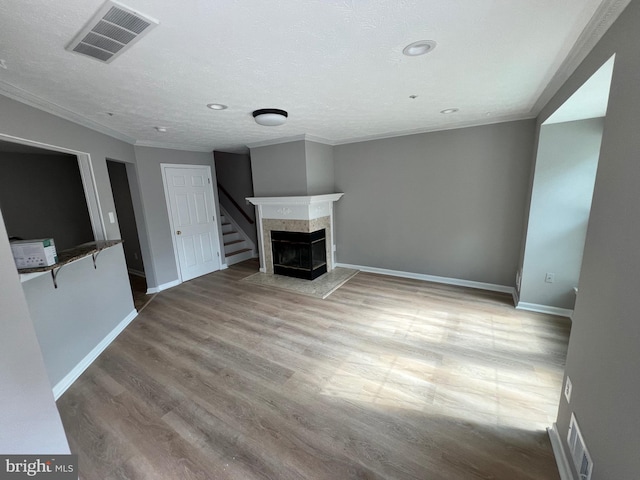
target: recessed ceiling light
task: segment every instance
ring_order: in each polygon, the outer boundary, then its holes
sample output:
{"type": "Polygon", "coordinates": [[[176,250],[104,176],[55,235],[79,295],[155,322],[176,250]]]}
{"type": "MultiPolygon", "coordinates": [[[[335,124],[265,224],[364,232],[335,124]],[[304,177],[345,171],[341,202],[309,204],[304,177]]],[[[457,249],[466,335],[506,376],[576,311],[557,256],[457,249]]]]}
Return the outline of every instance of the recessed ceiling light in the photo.
{"type": "Polygon", "coordinates": [[[403,50],[403,54],[407,56],[418,56],[423,55],[431,51],[436,48],[437,43],[432,40],[423,40],[414,42],[406,46],[403,50]]]}
{"type": "Polygon", "coordinates": [[[450,114],[458,112],[460,110],[457,108],[450,108],[440,111],[441,114],[450,114]]]}
{"type": "Polygon", "coordinates": [[[112,112],[106,112],[106,116],[107,115],[111,117],[114,116],[114,113],[112,112]]]}
{"type": "Polygon", "coordinates": [[[410,95],[409,98],[411,99],[415,99],[419,96],[417,95],[410,95]]]}
{"type": "Polygon", "coordinates": [[[167,128],[165,127],[158,126],[154,127],[157,132],[161,133],[165,133],[167,132],[167,128]]]}
{"type": "Polygon", "coordinates": [[[264,126],[278,126],[284,124],[289,114],[285,111],[280,109],[258,109],[260,110],[255,110],[252,114],[256,122],[257,123],[264,126]]]}
{"type": "Polygon", "coordinates": [[[209,103],[211,104],[207,104],[207,107],[213,110],[224,110],[228,108],[228,106],[223,104],[213,103],[209,103]]]}

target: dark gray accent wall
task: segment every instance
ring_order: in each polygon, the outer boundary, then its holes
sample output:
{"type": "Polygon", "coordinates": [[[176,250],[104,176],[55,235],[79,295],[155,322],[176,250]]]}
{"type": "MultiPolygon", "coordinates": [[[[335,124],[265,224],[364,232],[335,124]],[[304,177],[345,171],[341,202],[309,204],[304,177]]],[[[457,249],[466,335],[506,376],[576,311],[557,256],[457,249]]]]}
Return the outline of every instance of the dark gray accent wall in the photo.
{"type": "Polygon", "coordinates": [[[0,210],[0,322],[2,329],[0,336],[1,367],[0,373],[0,451],[4,454],[66,454],[70,453],[62,423],[54,401],[50,383],[46,373],[42,356],[25,298],[15,266],[2,216],[0,210]]]}
{"type": "Polygon", "coordinates": [[[533,119],[485,126],[376,140],[334,147],[335,188],[346,195],[336,205],[337,258],[339,262],[509,286],[514,285],[522,234],[522,219],[527,193],[535,126],[533,119]]]}
{"type": "Polygon", "coordinates": [[[129,183],[126,166],[124,163],[107,160],[107,166],[119,225],[122,239],[127,267],[140,273],[144,273],[144,269],[133,203],[129,183]]]}
{"type": "Polygon", "coordinates": [[[254,196],[253,186],[253,182],[250,156],[246,154],[238,154],[215,151],[214,155],[216,174],[218,183],[226,190],[236,203],[248,217],[252,219],[254,223],[248,222],[244,216],[238,212],[236,207],[227,197],[224,193],[219,192],[219,196],[220,204],[226,209],[236,222],[255,244],[257,244],[255,216],[255,209],[253,205],[247,203],[245,199],[254,196]]]}
{"type": "Polygon", "coordinates": [[[27,239],[54,238],[58,252],[94,240],[94,236],[76,156],[66,155],[44,155],[0,152],[0,204],[9,236],[27,239]]]}
{"type": "Polygon", "coordinates": [[[573,310],[575,301],[574,287],[578,286],[582,258],[602,137],[604,120],[598,118],[543,126],[540,131],[525,248],[520,295],[520,301],[528,303],[573,310]],[[545,282],[546,273],[554,273],[555,279],[553,283],[545,282]]]}
{"type": "Polygon", "coordinates": [[[633,1],[628,6],[559,91],[544,108],[539,118],[540,124],[559,107],[603,64],[615,53],[615,63],[587,234],[565,370],[574,385],[570,404],[561,396],[557,423],[560,436],[565,443],[571,412],[575,413],[594,464],[592,480],[628,479],[637,478],[640,467],[638,448],[640,444],[640,378],[636,373],[640,360],[640,295],[640,250],[638,246],[640,235],[640,136],[637,129],[640,124],[640,54],[640,2],[633,1]]]}
{"type": "MultiPolygon", "coordinates": [[[[212,175],[212,185],[216,184],[215,166],[212,153],[193,152],[136,146],[135,152],[141,199],[142,203],[157,283],[147,283],[151,286],[159,286],[176,281],[179,277],[175,256],[162,176],[161,164],[181,164],[206,165],[211,167],[212,175]]],[[[214,188],[214,201],[216,209],[216,219],[219,219],[219,212],[217,190],[214,188]]],[[[219,240],[222,244],[221,232],[219,240]]],[[[145,258],[145,268],[147,263],[145,258]]]]}

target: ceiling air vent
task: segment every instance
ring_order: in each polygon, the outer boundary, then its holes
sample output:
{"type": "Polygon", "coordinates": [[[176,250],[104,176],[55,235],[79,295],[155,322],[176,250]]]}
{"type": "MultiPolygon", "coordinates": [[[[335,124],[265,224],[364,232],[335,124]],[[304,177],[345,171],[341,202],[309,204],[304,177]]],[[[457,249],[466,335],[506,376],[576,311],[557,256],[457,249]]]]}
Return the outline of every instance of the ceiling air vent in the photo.
{"type": "Polygon", "coordinates": [[[67,50],[88,56],[105,63],[109,63],[129,48],[159,23],[155,20],[143,16],[129,8],[111,0],[108,0],[90,20],[84,28],[78,33],[67,47],[67,50]]]}

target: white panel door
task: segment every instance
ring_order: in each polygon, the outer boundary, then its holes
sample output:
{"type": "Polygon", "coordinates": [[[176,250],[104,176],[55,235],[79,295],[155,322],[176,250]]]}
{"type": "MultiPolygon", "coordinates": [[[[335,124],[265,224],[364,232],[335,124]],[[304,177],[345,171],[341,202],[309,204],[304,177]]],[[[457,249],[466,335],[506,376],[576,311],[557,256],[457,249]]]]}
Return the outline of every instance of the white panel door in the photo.
{"type": "Polygon", "coordinates": [[[208,167],[191,166],[187,167],[173,167],[163,166],[168,204],[172,221],[173,235],[182,281],[186,281],[191,279],[220,269],[220,253],[212,187],[210,180],[210,172],[208,167]]]}

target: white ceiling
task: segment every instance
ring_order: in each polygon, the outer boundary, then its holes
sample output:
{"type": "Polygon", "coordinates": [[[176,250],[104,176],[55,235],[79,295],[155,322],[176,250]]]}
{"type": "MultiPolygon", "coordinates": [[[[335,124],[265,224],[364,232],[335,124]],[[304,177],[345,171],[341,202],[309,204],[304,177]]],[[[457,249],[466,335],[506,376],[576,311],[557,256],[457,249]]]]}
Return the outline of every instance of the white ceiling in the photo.
{"type": "Polygon", "coordinates": [[[581,59],[578,50],[589,49],[630,0],[394,0],[180,0],[120,0],[122,4],[159,21],[159,25],[110,65],[66,51],[65,47],[102,4],[103,0],[2,0],[0,19],[0,56],[7,68],[0,68],[0,92],[132,143],[206,151],[217,150],[237,151],[250,144],[306,134],[336,144],[350,141],[532,117],[581,59]],[[279,127],[261,127],[254,122],[250,112],[260,108],[280,108],[289,111],[288,123],[279,127]],[[436,40],[437,48],[425,56],[408,58],[400,53],[408,43],[426,39],[436,40]],[[215,102],[230,106],[226,111],[211,111],[205,104],[215,102]],[[460,108],[456,114],[442,115],[441,109],[460,108]],[[157,133],[155,126],[167,127],[168,133],[157,133]]]}

